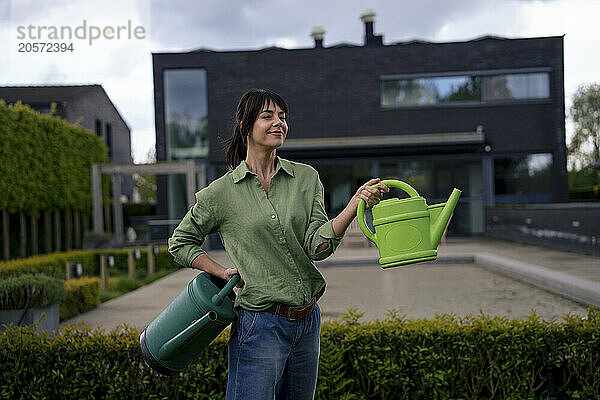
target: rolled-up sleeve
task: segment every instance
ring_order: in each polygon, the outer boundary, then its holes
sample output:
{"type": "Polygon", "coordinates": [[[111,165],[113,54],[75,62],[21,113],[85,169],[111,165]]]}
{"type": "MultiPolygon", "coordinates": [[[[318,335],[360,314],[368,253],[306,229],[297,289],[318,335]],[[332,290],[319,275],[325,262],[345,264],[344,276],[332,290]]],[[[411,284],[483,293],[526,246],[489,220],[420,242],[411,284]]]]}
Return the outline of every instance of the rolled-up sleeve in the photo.
{"type": "Polygon", "coordinates": [[[333,229],[332,221],[328,219],[325,209],[324,202],[324,191],[323,186],[317,176],[316,186],[315,190],[309,224],[305,234],[303,247],[305,251],[311,259],[316,261],[323,260],[333,253],[339,244],[343,236],[336,236],[333,229]],[[324,243],[328,243],[327,248],[317,253],[317,248],[324,243]]]}
{"type": "Polygon", "coordinates": [[[217,232],[217,218],[204,195],[203,191],[196,192],[196,204],[188,211],[174,231],[168,242],[168,250],[174,258],[175,262],[185,267],[191,267],[192,262],[197,256],[207,253],[201,247],[207,234],[217,232]]]}

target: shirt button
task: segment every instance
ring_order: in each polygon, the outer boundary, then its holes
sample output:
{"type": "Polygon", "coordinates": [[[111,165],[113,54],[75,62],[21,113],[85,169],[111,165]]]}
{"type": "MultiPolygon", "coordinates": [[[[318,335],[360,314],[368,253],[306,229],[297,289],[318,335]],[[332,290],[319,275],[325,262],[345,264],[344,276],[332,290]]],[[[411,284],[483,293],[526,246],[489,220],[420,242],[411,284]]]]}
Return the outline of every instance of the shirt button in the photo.
{"type": "Polygon", "coordinates": [[[272,217],[270,218],[275,219],[276,217],[276,215],[274,214],[270,216],[272,217]]]}
{"type": "Polygon", "coordinates": [[[282,237],[279,239],[280,243],[284,243],[285,242],[285,238],[282,237]]]}
{"type": "Polygon", "coordinates": [[[296,282],[299,284],[301,284],[301,280],[298,279],[296,282]]]}

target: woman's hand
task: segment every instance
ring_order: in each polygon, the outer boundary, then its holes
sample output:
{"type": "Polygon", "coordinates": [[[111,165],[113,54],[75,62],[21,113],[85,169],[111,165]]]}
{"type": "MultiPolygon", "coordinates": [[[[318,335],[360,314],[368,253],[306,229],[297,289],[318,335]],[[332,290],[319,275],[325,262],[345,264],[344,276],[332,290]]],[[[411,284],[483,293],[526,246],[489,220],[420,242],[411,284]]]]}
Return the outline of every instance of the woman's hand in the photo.
{"type": "MultiPolygon", "coordinates": [[[[223,276],[222,278],[228,281],[235,275],[239,273],[238,272],[237,268],[226,268],[228,269],[224,269],[223,276]]],[[[236,286],[236,287],[241,288],[244,284],[244,282],[241,278],[236,286]]]]}
{"type": "Polygon", "coordinates": [[[352,205],[354,213],[355,214],[360,200],[364,200],[366,204],[366,209],[368,209],[379,203],[384,193],[388,193],[390,190],[388,186],[384,184],[379,182],[381,178],[375,178],[370,180],[361,186],[357,191],[353,197],[350,202],[352,205]],[[372,186],[373,185],[378,184],[377,188],[372,186]]]}
{"type": "MultiPolygon", "coordinates": [[[[344,234],[351,221],[356,217],[358,205],[361,199],[366,202],[366,209],[370,208],[380,202],[383,193],[386,193],[390,191],[389,187],[384,184],[379,182],[380,178],[376,178],[370,180],[359,188],[352,198],[350,200],[344,210],[339,215],[334,218],[332,227],[336,236],[340,236],[344,234]],[[378,183],[378,187],[373,187],[371,186],[378,183]]],[[[326,246],[321,249],[324,250],[326,246]]]]}

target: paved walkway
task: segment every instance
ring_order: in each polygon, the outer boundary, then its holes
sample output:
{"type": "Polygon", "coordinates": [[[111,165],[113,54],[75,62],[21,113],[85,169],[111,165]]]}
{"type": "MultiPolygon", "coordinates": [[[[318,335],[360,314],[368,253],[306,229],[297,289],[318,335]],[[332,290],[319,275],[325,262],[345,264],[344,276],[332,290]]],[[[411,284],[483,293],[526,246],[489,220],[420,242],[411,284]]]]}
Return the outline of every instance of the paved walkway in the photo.
{"type": "MultiPolygon", "coordinates": [[[[332,257],[317,264],[328,283],[327,290],[320,302],[325,319],[338,317],[350,307],[366,312],[365,319],[383,318],[390,309],[413,318],[432,318],[438,313],[451,313],[462,315],[482,312],[518,318],[534,310],[544,318],[559,317],[566,313],[585,314],[587,304],[594,304],[579,298],[578,302],[565,298],[570,293],[562,293],[556,288],[544,286],[544,282],[549,282],[574,292],[591,290],[591,302],[600,297],[600,258],[488,238],[449,239],[439,247],[438,262],[415,264],[402,268],[381,269],[377,264],[378,254],[376,247],[362,248],[340,247],[332,257]],[[558,297],[548,291],[561,293],[558,297]]],[[[182,269],[158,281],[103,304],[96,309],[65,322],[62,326],[80,321],[109,330],[121,324],[143,328],[174,298],[198,272],[190,269],[182,269]]],[[[213,259],[225,266],[233,265],[223,251],[209,252],[213,259]]]]}

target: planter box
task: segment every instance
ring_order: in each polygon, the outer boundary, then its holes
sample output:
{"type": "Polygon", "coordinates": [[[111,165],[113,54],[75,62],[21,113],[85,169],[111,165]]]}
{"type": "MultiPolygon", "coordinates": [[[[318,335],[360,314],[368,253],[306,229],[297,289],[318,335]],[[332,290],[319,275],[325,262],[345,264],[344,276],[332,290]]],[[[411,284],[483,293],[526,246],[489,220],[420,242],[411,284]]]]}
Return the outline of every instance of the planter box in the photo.
{"type": "MultiPolygon", "coordinates": [[[[36,330],[37,332],[44,331],[57,331],[59,327],[59,304],[55,304],[44,308],[32,308],[28,309],[21,324],[22,326],[29,325],[37,325],[36,330]]],[[[3,325],[12,323],[14,326],[18,323],[24,309],[20,310],[0,310],[0,331],[4,331],[5,329],[3,325]]]]}

